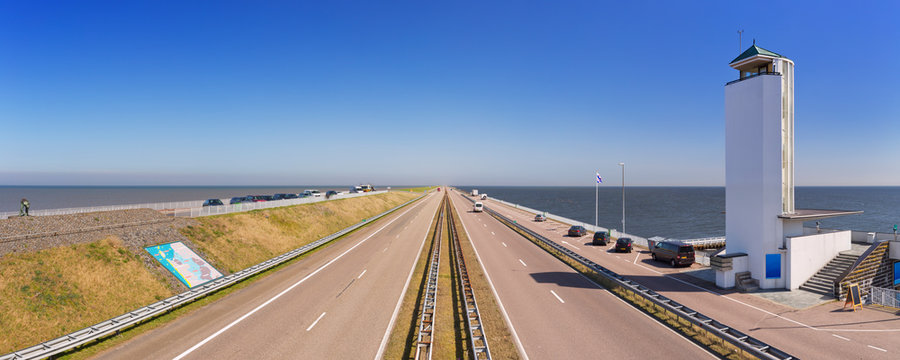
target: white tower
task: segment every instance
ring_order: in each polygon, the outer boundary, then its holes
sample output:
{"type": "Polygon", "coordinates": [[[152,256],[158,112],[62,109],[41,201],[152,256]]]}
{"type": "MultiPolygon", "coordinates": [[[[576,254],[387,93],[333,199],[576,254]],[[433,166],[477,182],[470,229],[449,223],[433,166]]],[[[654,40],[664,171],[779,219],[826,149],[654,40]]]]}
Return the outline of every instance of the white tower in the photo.
{"type": "MultiPolygon", "coordinates": [[[[785,288],[785,276],[780,275],[785,267],[784,221],[779,216],[794,213],[794,172],[793,163],[794,145],[793,62],[779,54],[760,48],[754,44],[731,62],[730,66],[740,72],[739,79],[728,83],[725,88],[726,142],[726,254],[747,253],[748,268],[753,279],[757,279],[761,288],[785,288]]],[[[792,224],[802,232],[802,222],[792,224]]],[[[790,234],[798,229],[789,229],[790,234]]]]}

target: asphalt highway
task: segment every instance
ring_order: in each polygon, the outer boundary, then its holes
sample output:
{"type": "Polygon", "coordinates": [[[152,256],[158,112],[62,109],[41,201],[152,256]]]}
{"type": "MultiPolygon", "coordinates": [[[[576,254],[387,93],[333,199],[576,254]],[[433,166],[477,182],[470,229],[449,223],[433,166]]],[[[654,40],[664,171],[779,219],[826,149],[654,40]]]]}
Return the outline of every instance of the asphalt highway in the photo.
{"type": "Polygon", "coordinates": [[[102,359],[367,359],[375,358],[402,295],[414,263],[423,245],[433,217],[440,203],[442,193],[437,193],[402,209],[260,280],[182,318],[137,337],[98,356],[102,359]]]}
{"type": "Polygon", "coordinates": [[[673,268],[666,264],[652,260],[647,251],[624,254],[614,253],[611,246],[592,246],[590,236],[575,238],[565,236],[568,226],[554,221],[533,222],[534,215],[487,199],[486,205],[549,239],[561,244],[603,266],[738,330],[803,359],[900,359],[900,342],[895,341],[900,334],[900,319],[894,314],[867,309],[859,312],[842,312],[840,303],[823,304],[809,309],[797,310],[753,295],[718,289],[681,272],[700,270],[700,266],[695,264],[692,268],[673,268]]]}
{"type": "Polygon", "coordinates": [[[598,286],[487,214],[472,212],[472,204],[456,192],[451,192],[452,202],[460,215],[465,229],[504,309],[527,359],[707,359],[716,357],[598,286]]]}

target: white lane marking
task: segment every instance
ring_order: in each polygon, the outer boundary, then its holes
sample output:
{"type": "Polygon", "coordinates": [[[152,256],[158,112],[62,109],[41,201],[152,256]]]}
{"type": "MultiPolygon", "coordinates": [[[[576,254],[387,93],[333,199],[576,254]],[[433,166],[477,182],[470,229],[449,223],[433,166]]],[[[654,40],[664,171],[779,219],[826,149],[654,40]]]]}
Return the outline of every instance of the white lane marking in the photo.
{"type": "Polygon", "coordinates": [[[404,215],[425,202],[420,202],[393,219],[389,222],[356,244],[303,278],[252,310],[211,335],[174,358],[172,360],[180,360],[189,354],[234,326],[261,309],[290,291],[338,260],[348,253],[361,245],[385,228],[404,215]]]}
{"type": "Polygon", "coordinates": [[[846,341],[852,341],[848,338],[844,337],[834,334],[831,335],[833,336],[846,341]]]}
{"type": "Polygon", "coordinates": [[[365,269],[359,274],[360,275],[356,278],[359,279],[367,272],[367,269],[365,269]]]}
{"type": "Polygon", "coordinates": [[[502,242],[502,244],[504,247],[508,247],[506,243],[505,245],[505,242],[502,242]]]}
{"type": "Polygon", "coordinates": [[[566,241],[561,241],[564,243],[576,249],[580,250],[581,249],[571,244],[566,241]]]}
{"type": "Polygon", "coordinates": [[[640,255],[640,253],[639,251],[636,255],[633,263],[636,264],[636,262],[638,259],[640,255]]]}
{"type": "Polygon", "coordinates": [[[386,252],[388,250],[387,246],[386,248],[384,248],[382,252],[386,252]]]}
{"type": "Polygon", "coordinates": [[[620,258],[620,256],[616,255],[615,256],[616,258],[620,258]]]}
{"type": "Polygon", "coordinates": [[[491,234],[495,236],[496,235],[492,230],[491,234]]]}
{"type": "Polygon", "coordinates": [[[483,224],[484,227],[486,227],[486,224],[483,224]]]}
{"type": "Polygon", "coordinates": [[[866,345],[870,348],[878,350],[883,352],[887,352],[887,350],[885,349],[880,348],[870,345],[866,345]]]}
{"type": "Polygon", "coordinates": [[[384,334],[378,351],[374,359],[377,360],[381,360],[387,345],[390,333],[391,333],[395,324],[404,296],[408,289],[415,267],[419,260],[427,238],[428,232],[426,231],[417,254],[416,258],[413,262],[408,277],[400,294],[389,324],[384,334]]]}
{"type": "Polygon", "coordinates": [[[520,259],[518,259],[518,260],[522,265],[527,267],[526,263],[520,259]]]}
{"type": "Polygon", "coordinates": [[[311,330],[325,315],[327,313],[323,312],[306,330],[307,332],[311,330]]]}
{"type": "Polygon", "coordinates": [[[561,303],[565,303],[565,302],[555,291],[551,290],[550,291],[561,303]]]}
{"type": "MultiPolygon", "coordinates": [[[[473,240],[468,231],[464,221],[461,221],[465,232],[470,241],[484,275],[488,282],[498,306],[502,313],[506,323],[515,341],[516,346],[520,356],[524,360],[530,360],[521,342],[505,308],[493,284],[492,280],[487,271],[473,240]]],[[[380,354],[376,356],[375,360],[381,360],[381,352],[378,353],[380,354]]],[[[507,246],[504,242],[503,246],[507,246]]]]}
{"type": "Polygon", "coordinates": [[[399,234],[395,236],[397,237],[394,238],[399,238],[400,235],[399,234]]]}

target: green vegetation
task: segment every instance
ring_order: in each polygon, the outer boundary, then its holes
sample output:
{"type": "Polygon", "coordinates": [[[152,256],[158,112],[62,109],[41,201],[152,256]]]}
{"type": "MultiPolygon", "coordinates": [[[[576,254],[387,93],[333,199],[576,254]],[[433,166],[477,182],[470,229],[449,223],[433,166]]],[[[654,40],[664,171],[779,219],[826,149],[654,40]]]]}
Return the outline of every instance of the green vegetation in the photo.
{"type": "Polygon", "coordinates": [[[437,186],[426,186],[424,187],[403,188],[392,189],[392,191],[417,192],[419,192],[419,193],[428,191],[437,188],[437,186]]]}
{"type": "Polygon", "coordinates": [[[0,261],[0,307],[0,353],[8,353],[82,328],[172,295],[173,291],[146,269],[138,257],[125,248],[119,239],[111,237],[99,241],[49,249],[28,253],[16,253],[4,255],[0,261]]]}

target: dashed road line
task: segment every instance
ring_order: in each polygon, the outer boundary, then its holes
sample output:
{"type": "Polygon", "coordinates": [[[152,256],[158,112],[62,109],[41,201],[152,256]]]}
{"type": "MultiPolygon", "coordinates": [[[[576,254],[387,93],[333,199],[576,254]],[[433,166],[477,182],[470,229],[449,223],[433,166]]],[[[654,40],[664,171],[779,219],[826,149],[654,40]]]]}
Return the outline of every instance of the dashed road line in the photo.
{"type": "Polygon", "coordinates": [[[359,279],[367,272],[367,269],[365,269],[359,274],[360,275],[356,278],[359,279]]]}
{"type": "Polygon", "coordinates": [[[886,351],[888,350],[880,348],[870,345],[866,345],[870,348],[884,352],[888,352],[886,351]]]}
{"type": "Polygon", "coordinates": [[[504,247],[508,247],[506,243],[505,245],[505,242],[501,242],[504,247]]]}
{"type": "Polygon", "coordinates": [[[495,236],[496,234],[493,232],[490,233],[495,236]]]}
{"type": "Polygon", "coordinates": [[[550,291],[560,302],[564,304],[565,302],[555,291],[551,290],[550,291]]]}
{"type": "Polygon", "coordinates": [[[326,314],[326,312],[323,312],[306,330],[307,332],[311,330],[326,314]]]}
{"type": "Polygon", "coordinates": [[[833,336],[846,341],[852,341],[848,338],[844,337],[834,334],[831,335],[833,336]]]}
{"type": "Polygon", "coordinates": [[[517,260],[522,264],[522,265],[527,267],[527,264],[523,261],[520,259],[517,260]]]}

